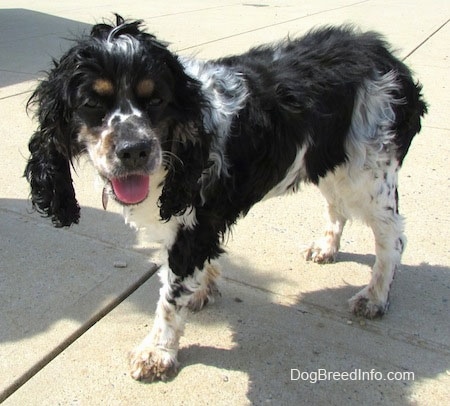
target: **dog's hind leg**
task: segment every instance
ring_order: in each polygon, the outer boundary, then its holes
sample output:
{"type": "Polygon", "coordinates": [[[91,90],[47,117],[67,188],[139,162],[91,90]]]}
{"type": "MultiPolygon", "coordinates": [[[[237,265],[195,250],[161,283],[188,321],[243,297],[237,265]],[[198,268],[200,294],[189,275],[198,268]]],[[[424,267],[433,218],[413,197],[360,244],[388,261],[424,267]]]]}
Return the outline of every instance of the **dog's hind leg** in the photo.
{"type": "Polygon", "coordinates": [[[304,254],[307,261],[313,261],[321,264],[334,262],[340,246],[340,242],[343,230],[347,219],[339,206],[339,202],[331,184],[328,184],[327,180],[322,180],[319,185],[319,188],[327,201],[326,220],[326,226],[324,236],[313,242],[309,247],[304,250],[304,254]]]}
{"type": "Polygon", "coordinates": [[[381,316],[387,311],[389,304],[389,292],[396,270],[400,264],[402,254],[406,244],[406,238],[403,233],[403,218],[399,215],[398,210],[397,175],[399,167],[398,162],[392,162],[388,160],[383,170],[373,183],[372,196],[372,201],[366,205],[366,211],[364,219],[372,229],[375,239],[376,260],[372,270],[372,276],[368,285],[349,300],[351,310],[357,315],[372,318],[381,316]]]}
{"type": "Polygon", "coordinates": [[[162,265],[159,273],[162,283],[153,328],[151,332],[136,349],[131,352],[129,359],[132,377],[137,380],[151,382],[155,380],[166,380],[176,375],[179,365],[177,359],[180,338],[183,334],[186,317],[189,309],[199,310],[207,303],[211,301],[218,292],[215,281],[220,272],[211,263],[206,263],[203,270],[196,269],[192,275],[181,277],[174,274],[167,264],[162,265]]]}
{"type": "Polygon", "coordinates": [[[401,256],[406,240],[402,232],[401,220],[399,216],[390,216],[381,221],[377,220],[371,225],[375,236],[376,252],[376,260],[372,270],[372,278],[367,286],[349,300],[351,310],[357,315],[363,316],[367,318],[373,318],[382,316],[388,309],[389,305],[389,295],[390,287],[395,275],[395,272],[400,264],[401,256]]]}

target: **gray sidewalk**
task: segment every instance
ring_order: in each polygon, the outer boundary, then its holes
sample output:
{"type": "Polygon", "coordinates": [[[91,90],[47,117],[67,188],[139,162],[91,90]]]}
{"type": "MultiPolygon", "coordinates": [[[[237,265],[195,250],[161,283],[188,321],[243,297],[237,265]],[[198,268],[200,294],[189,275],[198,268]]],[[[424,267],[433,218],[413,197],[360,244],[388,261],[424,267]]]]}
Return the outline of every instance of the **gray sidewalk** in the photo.
{"type": "Polygon", "coordinates": [[[47,1],[3,0],[0,5],[0,196],[0,401],[7,405],[229,405],[366,404],[425,405],[448,404],[450,397],[450,218],[450,128],[449,109],[450,2],[446,0],[425,1],[349,0],[269,0],[237,2],[229,0],[143,1],[47,1]],[[136,240],[135,234],[125,226],[118,207],[102,210],[101,195],[91,167],[82,160],[74,178],[82,213],[80,225],[58,230],[30,209],[28,186],[22,176],[28,154],[26,145],[35,125],[24,109],[39,73],[50,66],[51,56],[58,56],[71,44],[66,40],[105,18],[111,18],[113,12],[145,21],[149,31],[170,42],[172,51],[207,58],[242,52],[254,45],[301,34],[316,25],[348,23],[383,32],[421,80],[430,109],[421,133],[414,141],[400,174],[400,209],[406,219],[407,249],[393,287],[390,312],[381,320],[369,321],[357,319],[348,312],[347,300],[367,283],[374,258],[373,239],[367,227],[355,222],[345,229],[338,262],[327,267],[304,262],[300,248],[323,232],[323,201],[317,190],[306,187],[297,195],[269,200],[256,206],[236,227],[227,244],[227,255],[222,258],[223,277],[220,283],[221,299],[189,319],[178,356],[183,368],[172,382],[143,385],[128,376],[127,352],[142,340],[151,326],[160,284],[152,260],[155,251],[136,240]],[[325,379],[314,382],[314,372],[366,374],[362,380],[325,379]],[[309,374],[307,380],[297,379],[299,370],[309,374]]]}

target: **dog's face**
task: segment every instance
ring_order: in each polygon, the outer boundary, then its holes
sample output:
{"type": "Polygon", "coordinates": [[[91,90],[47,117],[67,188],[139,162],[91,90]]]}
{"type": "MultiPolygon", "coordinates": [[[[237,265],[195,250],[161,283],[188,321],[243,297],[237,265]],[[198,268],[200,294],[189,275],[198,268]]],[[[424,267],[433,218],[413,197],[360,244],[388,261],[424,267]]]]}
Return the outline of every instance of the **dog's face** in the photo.
{"type": "Polygon", "coordinates": [[[124,205],[141,203],[148,195],[151,175],[161,167],[163,156],[163,148],[168,148],[168,127],[175,114],[175,77],[173,56],[167,52],[163,46],[148,38],[117,30],[107,30],[104,36],[90,44],[84,49],[77,65],[79,76],[71,93],[75,95],[73,121],[78,124],[77,143],[87,151],[95,167],[110,188],[114,197],[124,205]]]}
{"type": "MultiPolygon", "coordinates": [[[[118,16],[116,26],[101,24],[94,26],[90,36],[82,39],[58,61],[46,80],[42,81],[30,101],[38,105],[39,128],[30,141],[31,156],[25,173],[32,187],[32,203],[41,211],[51,216],[57,225],[68,225],[78,220],[78,207],[73,189],[69,163],[74,156],[87,152],[96,169],[116,199],[123,205],[138,204],[147,197],[151,183],[151,175],[163,167],[174,175],[169,177],[173,185],[166,184],[166,192],[177,183],[198,180],[208,146],[201,131],[201,114],[202,98],[199,83],[185,74],[183,67],[178,58],[152,36],[140,30],[140,22],[126,23],[118,16]],[[184,162],[184,154],[195,161],[198,167],[190,168],[184,162]],[[183,172],[190,169],[194,172],[190,175],[181,176],[183,172]]],[[[181,197],[178,207],[166,213],[165,218],[183,209],[190,203],[181,197]]]]}
{"type": "Polygon", "coordinates": [[[110,186],[116,199],[123,204],[136,204],[145,199],[149,191],[149,176],[159,169],[162,163],[162,144],[167,142],[167,127],[171,118],[170,105],[173,101],[174,79],[171,72],[163,62],[157,60],[157,56],[146,62],[140,70],[136,65],[140,64],[144,57],[139,49],[143,45],[128,36],[116,40],[110,46],[102,48],[102,66],[93,71],[87,70],[81,86],[76,89],[76,109],[74,113],[74,121],[80,123],[76,141],[88,152],[92,162],[99,173],[110,186]],[[114,66],[114,72],[110,71],[109,66],[114,66]]]}

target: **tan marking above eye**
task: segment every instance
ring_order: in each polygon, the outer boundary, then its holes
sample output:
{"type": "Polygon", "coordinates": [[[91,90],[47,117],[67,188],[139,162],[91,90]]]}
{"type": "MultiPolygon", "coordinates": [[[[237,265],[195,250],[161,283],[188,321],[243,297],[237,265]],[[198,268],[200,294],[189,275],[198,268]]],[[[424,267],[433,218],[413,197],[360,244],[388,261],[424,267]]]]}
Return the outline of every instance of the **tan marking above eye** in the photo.
{"type": "Polygon", "coordinates": [[[93,86],[93,90],[97,93],[102,96],[108,96],[113,95],[114,91],[114,87],[111,81],[110,81],[106,79],[97,79],[96,81],[95,79],[93,86]]]}
{"type": "Polygon", "coordinates": [[[155,86],[155,84],[153,80],[149,79],[145,79],[141,81],[137,84],[136,91],[136,95],[139,97],[143,98],[147,98],[151,96],[154,90],[155,86]]]}

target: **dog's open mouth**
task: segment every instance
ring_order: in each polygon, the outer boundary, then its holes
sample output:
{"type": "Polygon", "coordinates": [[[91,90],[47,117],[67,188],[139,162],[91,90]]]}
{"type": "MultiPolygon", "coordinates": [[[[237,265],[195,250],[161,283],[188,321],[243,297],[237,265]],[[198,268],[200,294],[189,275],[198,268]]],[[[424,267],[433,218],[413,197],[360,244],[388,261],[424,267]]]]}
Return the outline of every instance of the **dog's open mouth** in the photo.
{"type": "Polygon", "coordinates": [[[129,175],[124,177],[112,178],[110,181],[115,197],[119,202],[125,205],[130,205],[137,204],[141,202],[147,198],[149,191],[150,180],[150,176],[146,175],[129,175]]]}

